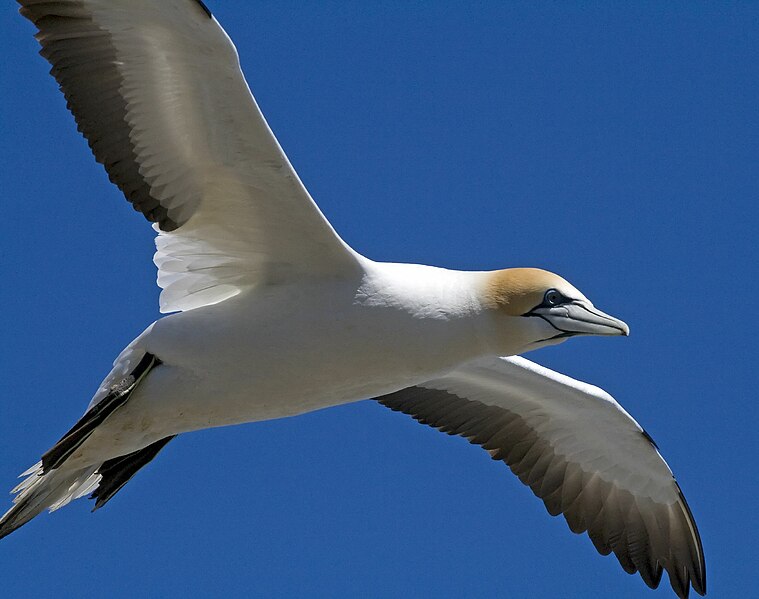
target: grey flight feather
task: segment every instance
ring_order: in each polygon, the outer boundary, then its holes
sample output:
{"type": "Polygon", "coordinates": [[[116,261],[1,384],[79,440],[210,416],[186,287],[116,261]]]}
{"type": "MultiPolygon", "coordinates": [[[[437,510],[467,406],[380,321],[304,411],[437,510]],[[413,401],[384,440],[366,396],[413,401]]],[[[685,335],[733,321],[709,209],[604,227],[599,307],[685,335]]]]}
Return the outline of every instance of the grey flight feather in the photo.
{"type": "Polygon", "coordinates": [[[140,166],[130,134],[132,129],[127,120],[127,101],[122,92],[124,82],[117,68],[119,59],[111,42],[111,34],[96,23],[87,7],[81,2],[62,3],[38,1],[24,1],[20,13],[35,24],[39,30],[35,37],[42,46],[40,53],[52,66],[51,71],[67,101],[67,107],[74,116],[79,130],[85,137],[97,161],[104,165],[110,179],[123,193],[128,201],[151,222],[156,222],[163,231],[173,231],[181,224],[170,217],[166,208],[152,194],[150,186],[140,173],[140,166]]]}

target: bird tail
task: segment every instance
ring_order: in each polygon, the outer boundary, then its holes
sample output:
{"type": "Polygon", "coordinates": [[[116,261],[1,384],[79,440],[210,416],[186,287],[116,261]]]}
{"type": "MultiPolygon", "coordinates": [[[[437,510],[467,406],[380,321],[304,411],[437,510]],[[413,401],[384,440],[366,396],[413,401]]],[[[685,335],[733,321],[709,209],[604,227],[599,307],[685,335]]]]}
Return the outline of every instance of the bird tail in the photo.
{"type": "Polygon", "coordinates": [[[25,479],[10,492],[17,494],[14,500],[14,506],[0,518],[0,540],[45,510],[54,511],[64,506],[73,500],[91,493],[90,498],[96,500],[93,511],[101,508],[142,468],[156,457],[166,444],[176,436],[172,435],[159,440],[137,451],[84,467],[69,467],[66,462],[54,469],[45,470],[43,463],[44,459],[22,474],[25,479]]]}
{"type": "Polygon", "coordinates": [[[73,470],[63,467],[43,472],[42,462],[39,462],[22,474],[26,478],[10,492],[17,494],[14,500],[14,506],[0,518],[0,539],[9,534],[45,510],[54,511],[67,504],[74,499],[81,497],[95,489],[100,481],[101,476],[97,471],[99,464],[73,470]]]}
{"type": "Polygon", "coordinates": [[[149,371],[161,363],[155,356],[145,352],[129,374],[106,387],[106,392],[60,440],[42,456],[42,460],[20,475],[26,478],[10,492],[16,493],[13,507],[0,518],[0,538],[6,536],[45,510],[54,511],[70,502],[91,492],[91,498],[96,500],[94,509],[98,509],[107,503],[132,477],[139,470],[154,458],[158,453],[175,435],[168,436],[133,452],[99,461],[83,466],[81,458],[72,462],[68,459],[81,449],[94,431],[127,402],[132,393],[149,371]]]}

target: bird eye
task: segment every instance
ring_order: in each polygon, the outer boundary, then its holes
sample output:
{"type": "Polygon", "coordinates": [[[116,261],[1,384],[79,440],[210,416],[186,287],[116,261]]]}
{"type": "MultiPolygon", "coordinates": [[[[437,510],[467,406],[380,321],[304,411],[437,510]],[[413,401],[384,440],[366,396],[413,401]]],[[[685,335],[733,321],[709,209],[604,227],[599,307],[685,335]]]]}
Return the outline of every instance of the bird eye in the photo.
{"type": "Polygon", "coordinates": [[[558,305],[563,300],[563,296],[557,290],[553,289],[549,289],[546,293],[544,297],[545,303],[551,306],[558,305]]]}

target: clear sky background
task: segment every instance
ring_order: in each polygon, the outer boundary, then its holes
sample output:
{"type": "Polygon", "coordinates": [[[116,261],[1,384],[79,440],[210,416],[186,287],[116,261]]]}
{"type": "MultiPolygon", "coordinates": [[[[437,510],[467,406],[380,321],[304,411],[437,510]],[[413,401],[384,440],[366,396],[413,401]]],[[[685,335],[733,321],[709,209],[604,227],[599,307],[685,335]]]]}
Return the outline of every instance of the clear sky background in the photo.
{"type": "MultiPolygon", "coordinates": [[[[631,337],[576,339],[528,357],[607,390],[653,435],[680,482],[702,532],[711,597],[746,597],[756,591],[757,535],[756,331],[759,320],[757,261],[759,117],[759,4],[751,3],[660,2],[636,4],[384,2],[380,6],[208,0],[239,50],[247,79],[278,138],[319,205],[346,241],[373,260],[418,262],[465,270],[534,265],[562,273],[603,309],[629,322],[631,337]]],[[[8,597],[77,596],[333,596],[670,597],[667,579],[656,593],[623,572],[614,558],[598,556],[588,538],[573,535],[501,464],[461,439],[448,437],[369,401],[289,419],[189,434],[176,439],[106,507],[92,516],[84,499],[33,522],[0,543],[1,592],[8,597]]],[[[158,315],[151,229],[109,182],[81,139],[32,36],[34,29],[5,2],[0,16],[1,242],[0,485],[8,488],[80,415],[118,352],[158,315]]]]}

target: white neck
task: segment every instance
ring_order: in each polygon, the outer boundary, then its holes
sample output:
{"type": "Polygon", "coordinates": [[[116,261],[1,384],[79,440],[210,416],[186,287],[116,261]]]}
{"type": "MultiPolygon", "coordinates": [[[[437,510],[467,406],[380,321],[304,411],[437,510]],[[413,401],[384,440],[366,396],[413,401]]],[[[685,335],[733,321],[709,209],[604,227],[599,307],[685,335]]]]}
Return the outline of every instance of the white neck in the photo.
{"type": "Polygon", "coordinates": [[[405,316],[408,322],[403,325],[417,330],[425,343],[444,343],[451,355],[463,361],[486,355],[515,355],[536,348],[530,344],[537,336],[531,319],[510,316],[483,305],[483,291],[490,273],[482,271],[458,271],[417,264],[381,263],[367,261],[364,265],[365,275],[357,294],[357,300],[362,306],[397,312],[405,316]]]}
{"type": "Polygon", "coordinates": [[[371,262],[365,265],[365,275],[356,295],[356,302],[372,311],[387,314],[388,318],[404,329],[404,338],[418,341],[426,346],[426,352],[439,353],[449,358],[452,363],[459,363],[487,353],[492,353],[488,338],[486,320],[480,297],[480,282],[484,273],[451,270],[416,264],[378,263],[371,262]]]}

